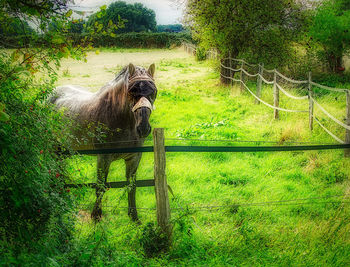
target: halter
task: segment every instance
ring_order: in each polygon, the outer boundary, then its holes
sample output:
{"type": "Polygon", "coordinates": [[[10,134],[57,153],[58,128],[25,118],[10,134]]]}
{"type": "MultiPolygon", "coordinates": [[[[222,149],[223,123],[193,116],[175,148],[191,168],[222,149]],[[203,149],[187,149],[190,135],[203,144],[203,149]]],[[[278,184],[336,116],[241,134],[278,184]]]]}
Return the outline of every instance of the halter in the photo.
{"type": "Polygon", "coordinates": [[[154,79],[150,77],[150,76],[146,74],[143,74],[138,76],[136,75],[133,77],[129,78],[129,87],[133,84],[138,81],[149,81],[154,83],[154,79]]]}
{"type": "MultiPolygon", "coordinates": [[[[142,107],[146,107],[150,109],[151,111],[155,110],[155,108],[149,100],[145,97],[141,97],[139,101],[136,103],[132,109],[132,112],[134,112],[138,109],[142,107]]],[[[142,75],[136,75],[133,77],[129,78],[129,87],[131,87],[131,85],[138,81],[149,81],[154,83],[154,79],[145,73],[140,74],[142,75]]]]}
{"type": "Polygon", "coordinates": [[[150,101],[145,97],[141,97],[139,101],[136,103],[132,109],[132,112],[134,112],[138,109],[142,107],[146,107],[150,109],[151,111],[155,109],[154,105],[152,105],[150,101]]]}

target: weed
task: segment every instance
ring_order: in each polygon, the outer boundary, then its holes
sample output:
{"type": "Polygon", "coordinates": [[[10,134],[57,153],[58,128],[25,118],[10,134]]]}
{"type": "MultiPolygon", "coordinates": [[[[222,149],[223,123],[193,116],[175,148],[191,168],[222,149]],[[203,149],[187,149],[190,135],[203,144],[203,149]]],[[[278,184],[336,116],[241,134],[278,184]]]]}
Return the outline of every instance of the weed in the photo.
{"type": "Polygon", "coordinates": [[[235,187],[243,185],[241,186],[243,186],[247,184],[248,180],[248,178],[243,176],[244,177],[238,177],[233,174],[221,173],[220,172],[220,176],[223,177],[218,181],[222,184],[227,185],[231,185],[235,187]]]}
{"type": "Polygon", "coordinates": [[[153,224],[155,223],[147,223],[143,229],[141,238],[139,240],[140,243],[147,258],[148,257],[153,257],[157,256],[161,253],[167,252],[169,248],[169,241],[167,235],[158,227],[153,224]]]}

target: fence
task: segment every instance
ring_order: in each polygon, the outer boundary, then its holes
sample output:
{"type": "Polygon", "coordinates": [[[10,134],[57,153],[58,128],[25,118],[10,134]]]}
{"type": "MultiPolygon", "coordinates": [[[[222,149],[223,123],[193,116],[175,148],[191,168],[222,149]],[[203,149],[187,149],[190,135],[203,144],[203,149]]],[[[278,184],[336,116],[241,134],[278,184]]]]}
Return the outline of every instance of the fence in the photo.
{"type": "MultiPolygon", "coordinates": [[[[101,154],[128,153],[149,152],[154,152],[154,179],[148,180],[139,180],[135,182],[135,186],[138,187],[155,186],[156,208],[157,220],[158,224],[163,231],[170,238],[172,229],[172,225],[170,223],[170,217],[171,217],[168,193],[168,186],[166,176],[166,152],[275,152],[290,151],[313,150],[346,149],[350,149],[350,144],[318,145],[278,146],[165,146],[164,129],[154,129],[153,136],[154,146],[135,147],[113,148],[94,150],[78,150],[77,153],[82,154],[92,155],[101,154]]],[[[120,188],[128,186],[128,182],[107,182],[103,185],[107,188],[120,188]]],[[[85,186],[90,187],[97,187],[97,183],[89,183],[85,184],[67,184],[66,187],[77,188],[85,186]]],[[[263,203],[249,203],[252,205],[260,205],[263,203]]],[[[280,201],[270,203],[281,205],[280,201]]],[[[197,207],[201,209],[206,207],[197,207]]],[[[209,207],[216,209],[217,207],[209,207]]],[[[287,201],[282,201],[282,204],[287,201]]]]}
{"type": "MultiPolygon", "coordinates": [[[[274,118],[279,120],[279,111],[299,113],[309,113],[309,127],[312,132],[313,128],[313,121],[315,120],[323,130],[339,143],[344,144],[350,144],[350,90],[348,89],[330,87],[313,82],[311,72],[308,73],[308,80],[295,80],[287,77],[275,69],[264,69],[264,64],[251,64],[242,59],[236,59],[230,57],[221,59],[220,65],[222,70],[226,70],[229,76],[221,71],[220,75],[224,78],[241,84],[241,91],[245,89],[256,99],[255,103],[257,104],[262,103],[274,110],[274,118]],[[314,94],[313,87],[318,87],[325,90],[342,93],[346,94],[346,115],[345,124],[336,118],[331,114],[314,99],[314,94]],[[345,129],[345,141],[342,140],[323,125],[319,119],[314,115],[314,106],[315,106],[333,121],[345,129]],[[280,107],[280,92],[294,100],[308,100],[308,110],[295,110],[283,108],[280,107]],[[304,96],[295,96],[290,93],[277,82],[278,77],[293,84],[304,85],[308,87],[308,94],[304,96]],[[274,101],[273,105],[261,99],[262,82],[273,86],[273,95],[274,101]],[[256,94],[247,85],[245,81],[245,76],[257,78],[256,94]],[[245,66],[254,67],[258,67],[258,72],[253,74],[249,73],[245,68],[245,66]],[[270,81],[264,77],[264,73],[269,73],[273,76],[273,80],[270,81]],[[241,67],[237,69],[232,68],[232,65],[237,65],[237,62],[241,67]],[[235,78],[235,73],[239,73],[239,79],[235,78]],[[223,63],[223,62],[227,62],[228,66],[223,63]]],[[[219,55],[216,50],[209,50],[206,57],[213,59],[219,59],[219,55]]],[[[187,52],[190,46],[191,54],[195,54],[195,46],[186,44],[184,44],[184,47],[187,52]]],[[[345,150],[343,154],[347,157],[350,157],[350,150],[345,150]]]]}

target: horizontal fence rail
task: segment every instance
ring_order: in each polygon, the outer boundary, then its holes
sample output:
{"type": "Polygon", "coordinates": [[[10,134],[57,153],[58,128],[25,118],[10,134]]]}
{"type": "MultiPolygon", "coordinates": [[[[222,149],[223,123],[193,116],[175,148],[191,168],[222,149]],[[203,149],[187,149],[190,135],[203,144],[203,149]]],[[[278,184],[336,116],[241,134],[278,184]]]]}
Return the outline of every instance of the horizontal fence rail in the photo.
{"type": "MultiPolygon", "coordinates": [[[[85,187],[96,188],[102,186],[106,188],[123,188],[132,184],[133,183],[131,183],[127,181],[118,181],[114,182],[108,182],[101,184],[94,183],[74,184],[65,184],[65,187],[68,188],[80,188],[85,187]]],[[[151,179],[147,180],[136,180],[135,182],[135,186],[138,187],[150,187],[155,185],[154,179],[151,179]]]]}
{"type": "MultiPolygon", "coordinates": [[[[165,146],[165,152],[269,152],[288,151],[319,150],[342,149],[346,149],[350,148],[350,144],[334,144],[330,145],[309,145],[287,146],[165,146]]],[[[134,147],[106,149],[86,150],[77,150],[78,155],[79,154],[91,155],[102,154],[137,153],[142,152],[154,152],[154,146],[146,146],[144,147],[134,147]]]]}

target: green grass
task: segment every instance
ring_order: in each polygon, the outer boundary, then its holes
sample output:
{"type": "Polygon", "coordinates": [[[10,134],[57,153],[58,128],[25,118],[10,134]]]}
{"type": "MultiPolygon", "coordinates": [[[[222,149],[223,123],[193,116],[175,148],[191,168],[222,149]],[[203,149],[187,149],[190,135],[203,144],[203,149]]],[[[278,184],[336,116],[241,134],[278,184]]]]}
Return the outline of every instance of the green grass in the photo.
{"type": "MultiPolygon", "coordinates": [[[[171,216],[174,224],[173,244],[169,251],[151,259],[146,257],[140,243],[146,223],[156,221],[154,188],[137,188],[137,206],[151,210],[139,209],[139,216],[142,222],[141,227],[132,223],[126,214],[127,196],[124,189],[110,189],[105,195],[103,201],[105,215],[101,223],[96,226],[89,218],[89,213],[95,200],[93,190],[87,190],[81,202],[87,210],[79,209],[76,221],[76,234],[71,241],[74,253],[68,254],[68,258],[80,265],[111,266],[203,266],[253,266],[346,266],[350,264],[350,216],[348,204],[330,203],[313,203],[343,200],[342,197],[324,198],[349,193],[350,160],[343,157],[343,151],[326,151],[257,153],[167,153],[167,180],[174,193],[170,198],[170,205],[173,209],[171,216]],[[317,198],[300,205],[267,205],[257,206],[244,204],[298,199],[317,198]],[[229,206],[219,209],[193,209],[201,206],[229,206]]],[[[329,143],[334,141],[316,123],[313,133],[308,130],[308,114],[280,112],[280,120],[273,120],[273,110],[261,104],[255,106],[253,97],[247,92],[241,93],[238,86],[222,86],[219,81],[219,75],[213,62],[197,62],[190,56],[170,60],[164,59],[158,62],[156,108],[151,118],[152,127],[163,127],[165,131],[167,145],[247,145],[238,141],[275,141],[280,144],[295,142],[329,143]],[[173,140],[173,138],[236,140],[233,144],[227,141],[220,142],[173,140]]],[[[77,173],[77,182],[95,182],[95,158],[85,157],[71,160],[72,169],[77,173]]],[[[335,101],[336,94],[318,95],[321,104],[340,119],[345,113],[344,97],[340,97],[335,101]]],[[[153,153],[144,153],[137,175],[139,180],[153,178],[153,153]]],[[[113,162],[108,181],[124,180],[124,162],[113,162]]],[[[296,109],[308,109],[308,100],[296,102],[289,100],[281,94],[281,107],[296,109]]],[[[330,122],[316,110],[316,114],[340,137],[344,139],[344,130],[330,122]]],[[[272,87],[263,86],[263,99],[273,104],[272,87]]],[[[300,94],[300,90],[292,89],[294,94],[300,94]]],[[[254,80],[249,85],[254,89],[254,80]]],[[[262,143],[247,143],[253,145],[262,143]]]]}

